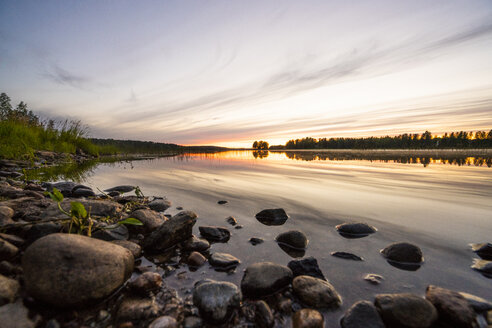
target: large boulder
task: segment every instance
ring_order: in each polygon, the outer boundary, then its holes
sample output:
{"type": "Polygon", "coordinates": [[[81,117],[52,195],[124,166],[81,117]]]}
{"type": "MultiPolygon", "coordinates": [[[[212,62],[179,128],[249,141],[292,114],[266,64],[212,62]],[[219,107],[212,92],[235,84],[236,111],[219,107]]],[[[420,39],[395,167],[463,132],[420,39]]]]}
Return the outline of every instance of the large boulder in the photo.
{"type": "Polygon", "coordinates": [[[295,293],[302,302],[312,307],[323,308],[337,308],[342,304],[342,300],[340,296],[333,286],[328,281],[309,276],[299,276],[294,279],[292,285],[295,293]]]}
{"type": "Polygon", "coordinates": [[[134,257],[130,251],[118,245],[100,240],[80,235],[55,233],[37,240],[27,248],[22,259],[22,265],[24,272],[24,279],[27,292],[32,296],[41,301],[57,307],[72,307],[85,305],[108,296],[125,282],[131,275],[134,265],[134,257]]]}
{"type": "Polygon", "coordinates": [[[273,226],[278,225],[282,225],[286,222],[289,217],[286,213],[284,209],[280,208],[276,209],[267,209],[263,210],[256,214],[256,219],[262,223],[266,225],[269,225],[273,226]]]}
{"type": "Polygon", "coordinates": [[[234,310],[240,306],[242,296],[238,287],[232,283],[228,282],[205,281],[196,285],[193,294],[193,302],[198,308],[202,317],[211,324],[221,324],[226,322],[231,316],[234,310]]]}
{"type": "Polygon", "coordinates": [[[184,211],[179,213],[161,225],[158,229],[154,231],[143,241],[143,246],[146,251],[156,252],[162,251],[188,239],[192,236],[192,231],[193,227],[196,222],[197,215],[193,212],[189,211],[184,211]]]}
{"type": "Polygon", "coordinates": [[[431,285],[427,287],[426,294],[426,299],[431,302],[438,311],[439,321],[457,328],[471,328],[475,325],[476,315],[470,303],[460,294],[458,292],[431,285]]]}
{"type": "Polygon", "coordinates": [[[258,263],[255,263],[247,267],[244,273],[241,283],[241,289],[244,295],[250,298],[260,298],[276,292],[288,286],[292,281],[293,277],[293,273],[288,267],[270,262],[262,262],[258,263]]]}
{"type": "Polygon", "coordinates": [[[423,298],[413,294],[404,293],[402,294],[380,294],[376,296],[375,304],[384,322],[387,327],[416,328],[426,328],[431,327],[438,317],[437,311],[433,304],[423,298]]]}
{"type": "Polygon", "coordinates": [[[359,301],[352,305],[347,311],[341,321],[342,328],[386,328],[375,306],[371,302],[365,301],[359,301]]]}

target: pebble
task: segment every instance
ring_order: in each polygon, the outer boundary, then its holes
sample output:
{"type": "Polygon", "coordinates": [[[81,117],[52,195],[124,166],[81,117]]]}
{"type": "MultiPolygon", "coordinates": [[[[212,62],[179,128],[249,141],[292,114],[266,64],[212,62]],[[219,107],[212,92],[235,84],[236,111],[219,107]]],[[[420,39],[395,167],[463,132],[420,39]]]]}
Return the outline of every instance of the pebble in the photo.
{"type": "Polygon", "coordinates": [[[377,230],[375,227],[371,226],[366,223],[345,223],[338,225],[335,227],[342,236],[348,238],[358,238],[367,236],[376,232],[377,230]]]}
{"type": "Polygon", "coordinates": [[[321,313],[315,310],[311,309],[302,309],[294,313],[292,317],[292,324],[293,328],[324,328],[324,319],[321,313]]]}
{"type": "Polygon", "coordinates": [[[250,243],[254,246],[262,243],[265,241],[261,238],[253,237],[249,239],[249,243],[250,243]]]}
{"type": "Polygon", "coordinates": [[[161,316],[151,322],[148,328],[178,328],[178,322],[173,317],[169,316],[161,316]]]}
{"type": "Polygon", "coordinates": [[[211,241],[222,242],[226,242],[229,240],[230,236],[230,232],[227,228],[223,227],[211,226],[200,226],[199,229],[201,235],[206,239],[211,241]]]}
{"type": "Polygon", "coordinates": [[[285,210],[281,208],[276,208],[278,209],[267,209],[263,210],[256,214],[256,219],[262,223],[266,225],[276,226],[277,225],[282,225],[286,222],[289,217],[286,213],[285,210]]]}
{"type": "Polygon", "coordinates": [[[257,325],[261,328],[269,328],[273,327],[274,323],[274,317],[270,308],[268,304],[264,301],[259,301],[255,303],[255,321],[257,325]]]}
{"type": "Polygon", "coordinates": [[[158,290],[162,285],[163,281],[161,275],[155,272],[145,272],[139,276],[135,279],[129,282],[129,288],[136,293],[143,295],[145,295],[152,291],[158,290]]]}
{"type": "Polygon", "coordinates": [[[240,264],[240,260],[233,256],[229,254],[225,253],[215,252],[210,256],[209,261],[209,262],[212,266],[227,269],[235,268],[236,267],[240,264]]]}
{"type": "Polygon", "coordinates": [[[198,267],[202,265],[206,262],[206,258],[200,253],[195,251],[191,253],[187,260],[188,265],[192,266],[193,267],[198,267]]]}
{"type": "Polygon", "coordinates": [[[357,261],[363,261],[363,258],[357,255],[351,253],[338,251],[336,252],[332,252],[331,255],[335,257],[357,261]]]}

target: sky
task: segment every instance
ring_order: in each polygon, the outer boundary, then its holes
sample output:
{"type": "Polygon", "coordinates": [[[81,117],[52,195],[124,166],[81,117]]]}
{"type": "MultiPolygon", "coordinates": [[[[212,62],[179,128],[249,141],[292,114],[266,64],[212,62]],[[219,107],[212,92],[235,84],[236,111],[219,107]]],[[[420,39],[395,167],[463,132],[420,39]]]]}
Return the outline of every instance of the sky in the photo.
{"type": "Polygon", "coordinates": [[[266,140],[273,144],[283,144],[290,139],[309,137],[381,136],[408,133],[490,130],[492,126],[492,0],[380,1],[376,0],[272,1],[135,1],[18,1],[0,0],[0,91],[8,93],[14,104],[24,100],[34,112],[43,117],[79,119],[88,126],[92,137],[145,140],[192,145],[217,145],[233,147],[249,147],[254,140],[266,140]]]}

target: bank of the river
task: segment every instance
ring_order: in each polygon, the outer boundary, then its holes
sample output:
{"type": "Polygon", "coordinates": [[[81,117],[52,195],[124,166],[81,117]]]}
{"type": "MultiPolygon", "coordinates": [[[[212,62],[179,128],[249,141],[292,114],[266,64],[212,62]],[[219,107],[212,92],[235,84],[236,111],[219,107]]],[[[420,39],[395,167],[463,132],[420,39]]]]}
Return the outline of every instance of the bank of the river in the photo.
{"type": "MultiPolygon", "coordinates": [[[[203,326],[246,327],[323,327],[326,322],[329,326],[356,327],[486,327],[492,324],[492,304],[486,300],[433,286],[417,291],[408,288],[409,294],[386,285],[372,301],[354,298],[348,286],[342,286],[343,275],[333,281],[313,257],[304,257],[305,248],[319,248],[309,236],[296,228],[276,233],[274,242],[252,235],[248,242],[253,254],[256,246],[279,244],[284,251],[294,257],[287,265],[274,260],[249,262],[244,271],[236,270],[244,260],[228,251],[228,243],[235,242],[236,231],[248,230],[241,219],[229,217],[219,226],[211,225],[196,216],[201,212],[183,211],[184,203],[174,209],[169,199],[146,195],[146,189],[135,188],[134,184],[114,187],[103,192],[73,182],[41,183],[25,179],[21,162],[1,161],[0,166],[0,327],[199,327],[203,326]],[[340,323],[326,320],[328,312],[335,312],[343,306],[346,310],[342,314],[340,323]],[[59,189],[64,199],[59,204],[43,193],[59,189]],[[125,225],[129,218],[137,218],[143,225],[125,225]],[[72,202],[80,203],[88,211],[87,216],[77,207],[71,207],[72,202]],[[86,236],[90,226],[91,238],[67,231],[77,229],[86,236]],[[201,270],[206,265],[219,271],[220,275],[208,273],[213,271],[201,270]],[[237,284],[227,278],[228,274],[241,277],[237,284]],[[63,212],[70,212],[74,219],[63,212]]],[[[416,244],[387,242],[382,254],[391,264],[406,270],[415,270],[427,260],[427,254],[416,244]]],[[[382,232],[370,225],[351,223],[332,228],[346,240],[364,240],[382,232]]],[[[263,209],[256,214],[257,222],[267,228],[273,228],[293,219],[283,209],[263,209]]],[[[386,278],[375,272],[364,277],[367,288],[376,290],[386,278]]],[[[348,263],[358,262],[361,258],[345,249],[330,255],[348,263]]],[[[476,256],[490,261],[492,255],[492,244],[476,245],[476,256]]],[[[478,262],[477,267],[483,274],[492,274],[491,262],[478,262]]],[[[228,206],[227,200],[217,199],[214,206],[228,206]]]]}

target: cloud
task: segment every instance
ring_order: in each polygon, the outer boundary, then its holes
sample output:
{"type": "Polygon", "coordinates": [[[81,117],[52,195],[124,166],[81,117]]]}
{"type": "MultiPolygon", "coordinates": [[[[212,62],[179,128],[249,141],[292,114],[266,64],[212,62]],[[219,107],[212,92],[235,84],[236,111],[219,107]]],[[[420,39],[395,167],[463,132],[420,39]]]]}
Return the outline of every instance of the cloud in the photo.
{"type": "Polygon", "coordinates": [[[91,81],[88,77],[83,76],[74,74],[68,71],[57,65],[53,64],[42,75],[49,80],[55,83],[63,85],[67,85],[77,89],[81,89],[85,90],[88,86],[91,81]]]}

